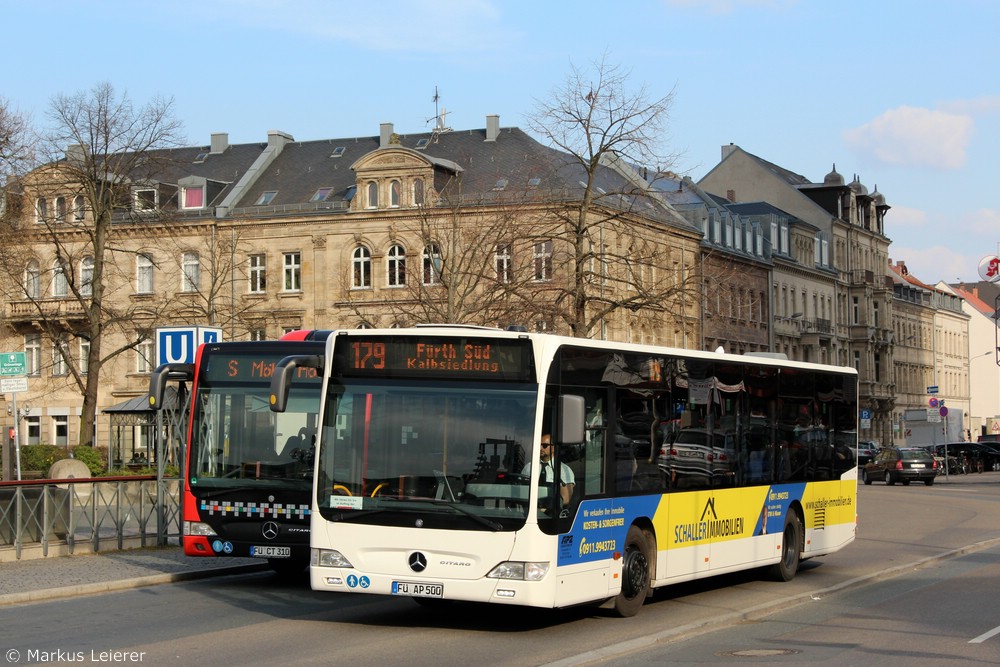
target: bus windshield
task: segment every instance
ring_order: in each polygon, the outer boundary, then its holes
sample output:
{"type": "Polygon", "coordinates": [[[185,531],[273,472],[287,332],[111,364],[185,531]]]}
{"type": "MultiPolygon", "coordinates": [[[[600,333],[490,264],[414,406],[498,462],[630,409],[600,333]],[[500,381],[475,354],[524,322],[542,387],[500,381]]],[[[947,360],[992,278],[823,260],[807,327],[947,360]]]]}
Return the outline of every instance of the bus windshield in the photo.
{"type": "Polygon", "coordinates": [[[327,520],[413,525],[415,511],[424,525],[446,528],[512,530],[523,525],[527,515],[529,486],[525,477],[520,474],[530,456],[538,387],[529,384],[464,381],[446,382],[347,379],[341,384],[332,384],[324,419],[319,465],[317,503],[322,514],[327,520]],[[468,521],[455,521],[455,516],[465,517],[468,521]]]}
{"type": "MultiPolygon", "coordinates": [[[[225,489],[255,487],[310,486],[315,451],[317,408],[319,404],[320,386],[318,379],[296,386],[286,412],[280,414],[271,412],[260,379],[215,380],[209,371],[203,370],[199,382],[192,420],[189,478],[192,491],[197,493],[199,489],[225,489]]],[[[229,357],[224,360],[232,369],[244,359],[229,357]]],[[[280,354],[269,361],[272,366],[280,354]]]]}

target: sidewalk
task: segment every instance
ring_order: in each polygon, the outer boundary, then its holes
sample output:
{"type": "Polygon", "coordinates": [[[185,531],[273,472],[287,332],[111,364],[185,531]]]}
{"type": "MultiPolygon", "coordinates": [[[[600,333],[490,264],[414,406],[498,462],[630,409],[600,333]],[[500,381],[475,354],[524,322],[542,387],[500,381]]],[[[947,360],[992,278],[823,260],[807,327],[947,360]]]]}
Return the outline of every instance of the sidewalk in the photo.
{"type": "Polygon", "coordinates": [[[160,547],[11,561],[0,563],[0,606],[12,604],[103,592],[267,569],[267,562],[248,558],[194,558],[185,556],[179,546],[160,547]]]}

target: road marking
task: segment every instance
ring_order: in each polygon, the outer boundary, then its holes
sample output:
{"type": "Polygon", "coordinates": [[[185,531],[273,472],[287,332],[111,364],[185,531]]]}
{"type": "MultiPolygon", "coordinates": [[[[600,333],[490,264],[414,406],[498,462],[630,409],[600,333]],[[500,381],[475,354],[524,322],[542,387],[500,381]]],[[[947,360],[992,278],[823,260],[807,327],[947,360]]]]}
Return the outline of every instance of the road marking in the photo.
{"type": "Polygon", "coordinates": [[[1000,625],[991,630],[969,641],[968,643],[982,643],[994,636],[1000,634],[1000,625]]]}

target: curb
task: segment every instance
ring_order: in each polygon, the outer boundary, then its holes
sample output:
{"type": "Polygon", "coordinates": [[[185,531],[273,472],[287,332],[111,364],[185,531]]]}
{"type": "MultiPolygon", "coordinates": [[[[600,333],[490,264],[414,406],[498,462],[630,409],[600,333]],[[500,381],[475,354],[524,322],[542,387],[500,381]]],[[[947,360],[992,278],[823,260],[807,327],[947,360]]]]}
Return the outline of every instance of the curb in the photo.
{"type": "Polygon", "coordinates": [[[46,601],[83,595],[90,595],[165,584],[268,570],[268,565],[261,563],[223,567],[182,572],[155,574],[124,579],[44,589],[0,595],[0,606],[4,606],[32,602],[46,601]]]}

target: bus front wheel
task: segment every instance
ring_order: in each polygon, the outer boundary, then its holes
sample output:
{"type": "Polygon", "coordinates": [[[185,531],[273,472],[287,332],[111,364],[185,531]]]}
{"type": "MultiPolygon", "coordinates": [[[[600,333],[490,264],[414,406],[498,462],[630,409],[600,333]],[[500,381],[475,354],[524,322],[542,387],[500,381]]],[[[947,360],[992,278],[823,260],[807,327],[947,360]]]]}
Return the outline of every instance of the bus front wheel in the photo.
{"type": "Polygon", "coordinates": [[[626,617],[634,616],[640,609],[644,603],[650,588],[650,548],[646,533],[638,527],[634,525],[629,528],[626,538],[623,557],[622,586],[621,591],[615,599],[614,606],[615,611],[619,616],[626,617]]]}
{"type": "Polygon", "coordinates": [[[771,567],[769,571],[771,578],[777,581],[791,581],[794,577],[799,566],[803,531],[801,522],[796,512],[790,509],[786,516],[781,545],[781,558],[779,562],[771,567]]]}

